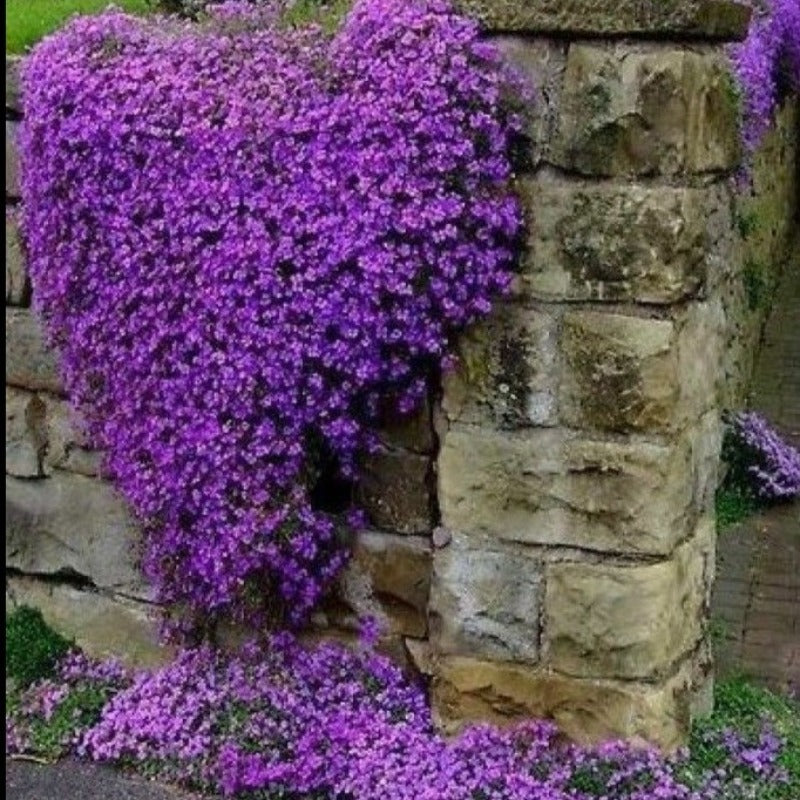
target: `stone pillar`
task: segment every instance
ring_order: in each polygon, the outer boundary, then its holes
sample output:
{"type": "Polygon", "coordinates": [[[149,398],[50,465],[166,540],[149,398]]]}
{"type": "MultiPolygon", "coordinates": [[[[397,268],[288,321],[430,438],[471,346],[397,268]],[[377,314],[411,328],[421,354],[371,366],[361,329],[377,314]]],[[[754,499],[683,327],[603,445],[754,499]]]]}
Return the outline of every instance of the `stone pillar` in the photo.
{"type": "Polygon", "coordinates": [[[737,101],[723,42],[744,35],[750,13],[738,3],[713,0],[503,0],[462,0],[461,7],[482,19],[505,53],[535,83],[540,98],[530,114],[530,166],[517,180],[529,217],[529,239],[512,298],[462,341],[460,370],[445,380],[438,464],[438,496],[443,530],[435,550],[429,611],[430,647],[426,661],[436,713],[447,730],[467,720],[552,716],[568,735],[587,742],[617,736],[673,748],[684,740],[692,715],[709,705],[710,667],[707,622],[715,543],[713,506],[720,439],[719,398],[725,319],[714,275],[726,255],[732,227],[728,181],[739,160],[737,101]]]}

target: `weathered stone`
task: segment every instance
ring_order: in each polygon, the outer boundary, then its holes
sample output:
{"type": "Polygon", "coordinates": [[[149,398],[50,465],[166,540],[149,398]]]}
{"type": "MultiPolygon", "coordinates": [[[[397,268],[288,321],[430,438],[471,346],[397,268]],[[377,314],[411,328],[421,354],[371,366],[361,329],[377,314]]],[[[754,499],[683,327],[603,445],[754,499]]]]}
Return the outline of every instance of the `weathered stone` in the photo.
{"type": "Polygon", "coordinates": [[[6,197],[13,198],[18,198],[20,195],[20,166],[18,146],[19,123],[13,120],[7,119],[5,123],[5,165],[6,175],[5,179],[6,193],[6,197]]]}
{"type": "Polygon", "coordinates": [[[626,45],[572,44],[568,54],[557,137],[551,150],[552,162],[566,169],[595,176],[674,174],[685,172],[729,171],[737,165],[740,154],[737,97],[723,56],[654,46],[637,51],[626,45]]]}
{"type": "Polygon", "coordinates": [[[548,565],[546,576],[544,636],[545,641],[543,657],[546,663],[562,673],[581,678],[654,679],[670,674],[675,663],[695,650],[703,635],[707,614],[715,534],[713,523],[705,519],[695,536],[678,548],[671,559],[654,564],[562,563],[548,565]]]}
{"type": "Polygon", "coordinates": [[[729,0],[651,0],[647,3],[640,0],[456,0],[457,7],[475,17],[491,30],[599,35],[646,34],[671,36],[700,36],[725,39],[743,39],[747,32],[751,11],[746,4],[729,0]]]}
{"type": "Polygon", "coordinates": [[[6,475],[6,566],[26,573],[49,574],[76,574],[90,580],[96,587],[148,599],[151,590],[145,585],[136,565],[139,534],[123,503],[108,485],[100,481],[59,471],[54,477],[37,480],[25,480],[6,475]]]}
{"type": "Polygon", "coordinates": [[[49,391],[58,394],[63,392],[53,353],[45,348],[39,324],[29,309],[5,308],[6,334],[6,384],[32,390],[49,391]]]}
{"type": "Polygon", "coordinates": [[[470,424],[488,424],[495,428],[508,429],[532,426],[551,426],[557,424],[558,363],[558,338],[559,318],[551,311],[532,310],[513,305],[505,305],[497,308],[490,319],[474,326],[459,339],[458,367],[444,377],[443,409],[449,420],[470,424]]]}
{"type": "Polygon", "coordinates": [[[429,478],[432,463],[429,457],[401,451],[386,450],[366,457],[363,471],[357,492],[360,505],[365,510],[374,526],[381,529],[402,533],[415,534],[429,532],[432,526],[432,502],[429,478]]]}
{"type": "Polygon", "coordinates": [[[402,449],[421,454],[429,454],[434,452],[436,445],[433,427],[431,403],[427,397],[421,408],[409,416],[401,416],[394,412],[385,414],[378,431],[379,439],[389,448],[402,449]]]}
{"type": "Polygon", "coordinates": [[[678,361],[674,346],[675,332],[672,322],[589,311],[575,311],[565,316],[561,343],[565,358],[565,371],[561,387],[560,408],[562,421],[569,425],[624,432],[640,430],[670,430],[680,421],[675,418],[680,397],[678,361]]]}
{"type": "Polygon", "coordinates": [[[431,547],[428,538],[375,532],[361,532],[354,543],[352,557],[337,584],[334,603],[329,602],[323,612],[329,624],[356,630],[360,618],[374,617],[387,633],[397,633],[409,636],[422,637],[427,633],[426,610],[430,588],[432,564],[431,547]]]}
{"type": "MultiPolygon", "coordinates": [[[[522,36],[502,35],[493,38],[493,44],[498,47],[505,61],[517,71],[532,94],[530,101],[525,103],[523,111],[525,118],[524,135],[528,141],[520,142],[515,154],[515,171],[520,172],[531,172],[541,161],[547,161],[551,141],[557,126],[559,106],[568,47],[568,43],[563,40],[522,36]]],[[[530,224],[536,224],[533,215],[530,224]]]]}
{"type": "Polygon", "coordinates": [[[5,87],[6,91],[5,96],[5,105],[6,109],[19,113],[21,109],[20,74],[21,58],[18,56],[12,56],[6,55],[5,74],[5,87]]]}
{"type": "Polygon", "coordinates": [[[68,585],[41,581],[34,578],[11,576],[6,578],[6,607],[26,605],[38,608],[51,626],[77,643],[90,656],[101,658],[116,656],[131,667],[155,667],[169,662],[174,654],[172,649],[159,645],[157,631],[158,627],[157,608],[151,605],[94,591],[84,591],[68,585]]]}
{"type": "Polygon", "coordinates": [[[631,300],[647,303],[671,303],[696,293],[703,283],[707,235],[705,225],[706,211],[713,197],[706,191],[683,188],[655,187],[638,184],[600,184],[555,177],[541,172],[537,178],[519,182],[521,193],[534,219],[519,281],[522,294],[542,299],[595,300],[610,301],[631,300]]]}
{"type": "Polygon", "coordinates": [[[437,722],[448,732],[454,732],[470,721],[477,720],[506,724],[526,718],[553,718],[565,735],[583,744],[593,744],[613,739],[623,739],[639,743],[646,741],[670,751],[685,743],[689,728],[694,685],[692,663],[685,664],[673,677],[657,684],[638,684],[634,682],[570,678],[548,669],[454,656],[437,660],[434,665],[435,677],[432,683],[432,701],[437,722]]]}
{"type": "Polygon", "coordinates": [[[6,473],[20,477],[50,476],[55,468],[90,476],[98,476],[101,462],[101,454],[87,449],[85,438],[81,431],[79,422],[66,401],[44,393],[34,393],[6,386],[6,473]]]}
{"type": "Polygon", "coordinates": [[[46,417],[46,407],[37,395],[7,387],[5,391],[6,409],[6,474],[22,477],[39,477],[44,474],[43,462],[47,444],[46,417]]]}
{"type": "Polygon", "coordinates": [[[433,580],[429,610],[432,643],[436,653],[535,663],[539,655],[539,615],[543,564],[523,551],[482,539],[456,533],[448,546],[435,552],[433,580]]]}
{"type": "Polygon", "coordinates": [[[438,495],[443,525],[450,530],[531,544],[574,546],[601,552],[666,555],[693,530],[702,502],[707,502],[710,454],[718,443],[717,427],[689,432],[668,445],[635,441],[602,441],[572,431],[543,429],[510,433],[453,425],[443,440],[438,463],[438,495]]]}
{"type": "Polygon", "coordinates": [[[17,221],[14,217],[7,214],[6,219],[6,276],[5,299],[6,305],[27,306],[30,301],[30,285],[24,257],[22,251],[17,221]]]}

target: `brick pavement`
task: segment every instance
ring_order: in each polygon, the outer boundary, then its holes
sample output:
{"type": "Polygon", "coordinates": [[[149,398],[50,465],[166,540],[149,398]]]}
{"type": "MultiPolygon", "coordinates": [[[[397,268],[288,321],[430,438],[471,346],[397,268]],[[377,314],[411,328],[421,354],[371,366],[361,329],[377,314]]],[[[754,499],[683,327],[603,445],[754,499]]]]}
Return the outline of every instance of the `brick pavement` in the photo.
{"type": "MultiPolygon", "coordinates": [[[[768,510],[721,534],[718,542],[717,577],[712,603],[718,675],[745,674],[775,688],[800,693],[800,501],[768,510]]],[[[791,441],[800,448],[800,262],[788,265],[768,326],[754,380],[751,407],[762,412],[791,441]]],[[[800,244],[795,261],[800,261],[800,244]]]]}

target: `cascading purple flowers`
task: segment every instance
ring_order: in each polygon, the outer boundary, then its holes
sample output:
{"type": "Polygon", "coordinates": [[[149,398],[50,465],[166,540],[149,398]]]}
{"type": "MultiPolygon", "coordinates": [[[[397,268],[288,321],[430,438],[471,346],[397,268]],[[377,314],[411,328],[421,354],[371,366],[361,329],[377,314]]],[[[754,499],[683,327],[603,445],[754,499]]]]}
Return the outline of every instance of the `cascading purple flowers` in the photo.
{"type": "Polygon", "coordinates": [[[732,48],[733,63],[743,94],[743,138],[746,151],[751,154],[757,147],[770,125],[778,102],[780,86],[785,82],[796,91],[800,91],[800,0],[755,0],[754,15],[746,40],[732,48]]]}
{"type": "Polygon", "coordinates": [[[67,392],[80,409],[92,441],[107,452],[107,470],[146,531],[143,567],[164,601],[217,617],[281,602],[283,616],[296,623],[306,615],[344,561],[334,520],[310,502],[320,453],[337,464],[341,476],[357,475],[359,455],[374,444],[371,431],[382,403],[407,412],[420,401],[430,370],[446,362],[449,344],[459,330],[485,313],[507,285],[522,216],[510,189],[509,143],[518,122],[504,104],[508,78],[494,49],[480,39],[476,25],[454,13],[445,0],[359,0],[337,36],[280,28],[271,8],[232,2],[218,7],[202,27],[176,20],[154,23],[112,12],[76,21],[38,45],[23,70],[25,117],[22,138],[24,221],[35,307],[58,353],[67,392]]]}
{"type": "Polygon", "coordinates": [[[735,480],[748,485],[750,489],[759,499],[769,502],[789,500],[800,496],[800,451],[786,442],[774,428],[760,415],[754,412],[740,412],[732,418],[726,449],[735,480]]]}

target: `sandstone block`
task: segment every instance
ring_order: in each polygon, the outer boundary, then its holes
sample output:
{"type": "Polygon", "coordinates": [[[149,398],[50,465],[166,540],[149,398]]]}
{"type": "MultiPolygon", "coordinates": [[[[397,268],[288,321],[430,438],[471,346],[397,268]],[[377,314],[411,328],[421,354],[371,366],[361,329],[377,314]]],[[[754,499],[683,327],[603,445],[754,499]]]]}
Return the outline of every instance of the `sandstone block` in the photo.
{"type": "Polygon", "coordinates": [[[723,55],[657,47],[633,49],[628,45],[573,44],[568,53],[557,138],[550,153],[553,162],[568,170],[595,176],[675,174],[686,172],[726,171],[736,167],[740,154],[738,127],[738,99],[723,55]]]}
{"type": "Polygon", "coordinates": [[[357,490],[358,502],[368,515],[371,522],[377,528],[403,533],[416,534],[428,532],[432,526],[432,502],[429,479],[431,461],[429,457],[403,451],[386,450],[366,456],[363,473],[357,490]]]}
{"type": "Polygon", "coordinates": [[[546,663],[561,673],[583,678],[654,679],[670,674],[675,663],[694,651],[703,637],[708,609],[708,594],[711,581],[715,532],[712,524],[705,520],[696,535],[678,548],[670,560],[652,564],[566,563],[552,564],[547,567],[544,630],[546,663]]]}
{"type": "Polygon", "coordinates": [[[456,369],[444,376],[443,410],[450,420],[470,424],[486,424],[503,430],[534,426],[551,426],[557,424],[558,364],[558,341],[559,319],[555,312],[528,309],[513,305],[502,305],[496,309],[491,318],[474,326],[461,337],[458,350],[459,362],[456,369]]]}
{"type": "Polygon", "coordinates": [[[741,39],[746,35],[751,11],[744,3],[727,0],[681,0],[645,2],[638,0],[534,0],[456,0],[457,8],[479,19],[489,30],[600,35],[643,34],[665,34],[730,39],[741,39]]]}
{"type": "Polygon", "coordinates": [[[17,221],[7,215],[6,220],[6,275],[5,298],[6,305],[27,306],[30,301],[30,283],[21,246],[17,221]]]}
{"type": "Polygon", "coordinates": [[[436,446],[432,416],[431,400],[427,397],[421,408],[415,413],[403,417],[394,412],[386,412],[380,425],[378,436],[388,449],[401,449],[420,454],[429,454],[435,452],[436,446]]]}
{"type": "Polygon", "coordinates": [[[6,308],[5,314],[6,326],[6,384],[32,390],[39,390],[62,394],[62,386],[58,373],[54,354],[45,347],[39,325],[31,311],[26,309],[6,308]]]}
{"type": "Polygon", "coordinates": [[[432,687],[432,701],[437,722],[448,732],[455,732],[468,722],[477,720],[506,724],[526,718],[552,718],[566,736],[583,744],[594,744],[613,739],[623,739],[639,743],[646,741],[670,751],[683,744],[688,734],[694,686],[692,664],[686,664],[673,676],[660,683],[646,684],[624,681],[571,679],[548,669],[455,656],[437,660],[432,687]]]}
{"type": "Polygon", "coordinates": [[[668,432],[681,430],[716,406],[719,390],[719,365],[721,357],[724,314],[718,303],[697,304],[674,322],[590,311],[569,312],[565,315],[561,345],[564,355],[564,371],[559,402],[562,422],[572,426],[620,432],[668,432]],[[699,352],[697,342],[704,342],[699,352]]]}
{"type": "Polygon", "coordinates": [[[707,208],[713,198],[704,190],[695,189],[588,183],[540,174],[538,178],[520,181],[520,191],[534,219],[519,281],[522,294],[548,300],[591,300],[612,301],[633,300],[637,302],[667,304],[695,294],[705,281],[705,256],[708,240],[705,224],[707,208]]]}
{"type": "Polygon", "coordinates": [[[375,617],[387,633],[418,637],[426,636],[427,630],[426,611],[430,589],[432,564],[431,547],[428,537],[422,537],[367,531],[359,534],[354,542],[351,559],[337,583],[334,595],[326,604],[322,612],[328,624],[347,629],[357,629],[359,618],[375,617]]]}
{"type": "Polygon", "coordinates": [[[18,146],[19,123],[13,120],[7,119],[5,123],[5,143],[6,197],[11,198],[18,198],[20,195],[20,164],[18,146]]]}
{"type": "Polygon", "coordinates": [[[124,504],[106,483],[70,473],[60,472],[49,479],[29,480],[6,476],[6,566],[26,573],[49,574],[76,574],[90,580],[95,586],[136,597],[150,598],[150,589],[145,585],[136,565],[139,534],[124,504]]]}
{"type": "Polygon", "coordinates": [[[503,547],[497,543],[456,533],[448,546],[435,552],[430,608],[432,646],[437,653],[534,663],[539,659],[539,614],[543,567],[539,561],[519,548],[503,547]]]}
{"type": "Polygon", "coordinates": [[[51,476],[53,469],[62,469],[89,476],[99,475],[102,454],[89,450],[79,421],[66,401],[44,393],[34,393],[6,386],[6,472],[17,477],[51,476]]]}
{"type": "Polygon", "coordinates": [[[155,667],[168,663],[174,655],[171,649],[159,644],[157,608],[146,604],[93,591],[84,591],[68,585],[49,583],[26,577],[11,576],[6,579],[6,606],[28,605],[39,609],[48,624],[77,643],[87,654],[98,658],[117,657],[132,667],[155,667]]]}
{"type": "Polygon", "coordinates": [[[712,454],[719,439],[707,442],[705,437],[718,437],[718,429],[710,426],[692,431],[668,445],[629,440],[607,441],[571,431],[545,429],[505,432],[454,424],[443,438],[438,465],[438,495],[443,526],[453,531],[531,544],[573,546],[596,551],[636,554],[668,555],[694,528],[713,468],[712,454]]]}

